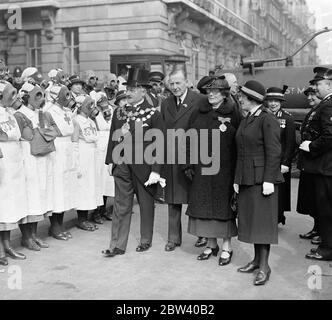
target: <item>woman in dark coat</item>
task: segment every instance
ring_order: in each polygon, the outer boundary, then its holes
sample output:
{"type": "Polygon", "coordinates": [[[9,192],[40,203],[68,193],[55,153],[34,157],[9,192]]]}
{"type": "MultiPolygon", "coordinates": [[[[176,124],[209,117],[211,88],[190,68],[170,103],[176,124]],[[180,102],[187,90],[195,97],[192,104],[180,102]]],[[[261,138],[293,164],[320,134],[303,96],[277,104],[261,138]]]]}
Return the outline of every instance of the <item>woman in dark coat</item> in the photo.
{"type": "Polygon", "coordinates": [[[291,170],[293,157],[294,157],[296,141],[295,132],[296,130],[294,120],[291,114],[282,108],[282,103],[285,101],[284,94],[288,87],[285,85],[283,89],[273,87],[268,89],[266,94],[265,101],[269,110],[276,116],[280,124],[280,128],[281,150],[282,148],[280,170],[283,175],[285,182],[279,185],[278,196],[278,223],[285,224],[286,218],[284,214],[285,211],[291,211],[291,170]]]}
{"type": "Polygon", "coordinates": [[[238,202],[238,239],[243,242],[254,244],[255,258],[245,266],[238,269],[238,272],[247,273],[253,273],[255,269],[259,269],[254,279],[254,285],[264,285],[269,278],[271,270],[268,264],[270,245],[278,243],[278,191],[277,184],[284,181],[280,169],[281,152],[280,133],[280,126],[275,116],[262,106],[265,94],[265,87],[257,81],[251,80],[240,88],[240,102],[244,111],[248,112],[246,118],[242,120],[236,134],[237,152],[237,159],[235,176],[234,191],[239,193],[238,202]]]}
{"type": "Polygon", "coordinates": [[[229,86],[227,81],[223,78],[213,78],[205,87],[210,104],[202,104],[192,115],[190,119],[190,127],[198,133],[197,148],[192,147],[190,151],[198,156],[198,163],[192,165],[185,170],[186,175],[192,182],[189,194],[189,201],[186,213],[189,217],[188,232],[196,236],[208,238],[207,249],[196,258],[200,260],[207,260],[212,255],[217,256],[219,249],[216,238],[223,238],[222,252],[219,261],[219,265],[227,265],[231,260],[232,255],[231,244],[231,237],[237,236],[237,230],[235,217],[230,207],[230,202],[233,192],[232,187],[234,175],[236,155],[235,134],[240,121],[240,114],[234,106],[228,99],[229,95],[229,86]],[[212,163],[206,164],[202,158],[203,154],[211,157],[212,163]],[[204,172],[204,169],[212,166],[216,169],[209,174],[204,172]]]}
{"type": "MultiPolygon", "coordinates": [[[[315,203],[314,194],[312,191],[313,181],[313,174],[306,171],[304,171],[303,152],[300,151],[299,153],[297,166],[300,171],[300,175],[298,188],[297,211],[298,213],[306,215],[310,215],[314,221],[314,225],[311,231],[304,234],[299,234],[300,238],[305,239],[311,239],[313,244],[318,244],[321,240],[319,233],[318,226],[317,212],[315,211],[314,204],[315,203]]],[[[305,118],[301,126],[300,135],[300,140],[299,144],[306,140],[312,139],[308,135],[309,133],[307,127],[310,117],[312,117],[315,111],[317,106],[320,104],[321,100],[317,97],[315,89],[313,87],[309,87],[303,92],[307,97],[311,109],[305,118]]]]}

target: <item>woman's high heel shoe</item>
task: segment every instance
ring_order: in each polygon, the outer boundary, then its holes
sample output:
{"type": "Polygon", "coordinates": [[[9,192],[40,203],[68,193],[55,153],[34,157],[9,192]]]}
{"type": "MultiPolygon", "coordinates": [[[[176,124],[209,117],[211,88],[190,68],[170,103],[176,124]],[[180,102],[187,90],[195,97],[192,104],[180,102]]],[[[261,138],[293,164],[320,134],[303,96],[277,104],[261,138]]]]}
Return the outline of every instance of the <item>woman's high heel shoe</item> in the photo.
{"type": "Polygon", "coordinates": [[[197,260],[207,260],[209,259],[211,255],[216,256],[217,256],[219,251],[219,247],[217,244],[217,247],[213,248],[207,247],[206,250],[197,257],[197,260]]]}
{"type": "Polygon", "coordinates": [[[220,256],[219,261],[219,265],[222,266],[228,265],[231,261],[232,255],[233,255],[233,251],[223,250],[221,251],[223,252],[227,252],[229,256],[226,258],[224,258],[220,256]]]}

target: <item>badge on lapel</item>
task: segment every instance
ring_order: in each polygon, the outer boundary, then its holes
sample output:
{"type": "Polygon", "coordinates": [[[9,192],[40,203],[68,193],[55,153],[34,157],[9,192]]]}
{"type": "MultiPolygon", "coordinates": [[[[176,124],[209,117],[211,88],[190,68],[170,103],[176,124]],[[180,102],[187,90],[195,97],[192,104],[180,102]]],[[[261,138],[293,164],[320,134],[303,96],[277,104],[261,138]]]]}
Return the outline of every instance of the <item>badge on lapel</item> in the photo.
{"type": "Polygon", "coordinates": [[[283,130],[286,126],[286,119],[279,119],[280,125],[280,126],[283,130]]]}

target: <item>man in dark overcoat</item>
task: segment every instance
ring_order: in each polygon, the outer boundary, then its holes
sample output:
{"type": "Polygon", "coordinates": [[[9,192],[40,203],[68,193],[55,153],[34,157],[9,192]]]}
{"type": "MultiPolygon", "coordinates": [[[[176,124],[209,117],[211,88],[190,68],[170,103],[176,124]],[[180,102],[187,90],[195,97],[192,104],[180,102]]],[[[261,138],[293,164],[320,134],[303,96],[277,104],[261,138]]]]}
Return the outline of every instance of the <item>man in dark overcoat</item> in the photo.
{"type": "Polygon", "coordinates": [[[306,256],[308,259],[332,261],[332,163],[332,70],[321,67],[317,67],[313,70],[316,74],[314,78],[310,83],[314,85],[318,98],[322,99],[321,103],[314,110],[309,117],[307,125],[303,130],[307,139],[301,143],[300,148],[303,158],[303,169],[308,172],[313,174],[312,192],[315,194],[315,208],[318,218],[319,231],[321,236],[321,243],[317,249],[312,249],[306,256]]]}
{"type": "Polygon", "coordinates": [[[186,177],[180,165],[185,163],[179,163],[179,158],[181,150],[185,150],[185,141],[181,137],[179,140],[179,149],[177,144],[172,143],[176,134],[176,130],[188,130],[190,116],[200,105],[208,103],[207,97],[188,89],[188,82],[186,72],[181,69],[172,72],[169,77],[169,86],[173,95],[162,102],[161,109],[161,113],[164,120],[167,131],[167,164],[165,167],[166,186],[165,191],[165,201],[168,205],[169,222],[168,225],[168,241],[165,247],[165,251],[173,251],[176,247],[181,245],[182,239],[181,213],[182,209],[182,204],[188,204],[188,199],[189,181],[186,177]],[[174,160],[172,165],[170,159],[174,160]],[[172,129],[174,134],[171,134],[172,129]]]}
{"type": "MultiPolygon", "coordinates": [[[[110,248],[102,252],[109,258],[125,253],[129,234],[133,203],[134,192],[140,208],[140,244],[136,247],[136,252],[142,252],[147,250],[151,247],[152,243],[154,216],[154,201],[157,189],[157,184],[162,182],[160,175],[164,159],[163,155],[164,149],[162,145],[160,154],[156,148],[155,157],[151,151],[151,158],[147,152],[155,141],[146,139],[145,135],[149,129],[157,129],[163,140],[164,128],[163,121],[160,113],[144,99],[145,91],[142,87],[148,85],[148,70],[130,69],[127,84],[127,97],[129,105],[123,108],[119,107],[114,110],[106,159],[105,164],[110,165],[110,171],[114,177],[115,187],[115,194],[112,224],[112,234],[110,248]]],[[[163,144],[159,140],[157,144],[163,144]]]]}

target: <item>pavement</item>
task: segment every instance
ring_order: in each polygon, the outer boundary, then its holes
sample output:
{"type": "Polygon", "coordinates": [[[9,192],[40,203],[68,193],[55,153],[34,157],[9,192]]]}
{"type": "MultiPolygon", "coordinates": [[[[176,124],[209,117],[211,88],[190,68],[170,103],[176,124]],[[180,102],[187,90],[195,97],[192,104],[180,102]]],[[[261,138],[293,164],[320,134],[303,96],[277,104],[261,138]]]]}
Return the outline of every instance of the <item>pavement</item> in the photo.
{"type": "Polygon", "coordinates": [[[232,241],[234,253],[231,264],[223,267],[218,266],[218,257],[212,257],[206,261],[195,260],[203,249],[194,247],[196,238],[186,233],[188,217],[183,214],[183,244],[173,252],[164,252],[164,246],[167,240],[167,205],[157,204],[156,208],[153,247],[146,252],[137,253],[135,249],[139,241],[139,212],[137,204],[135,205],[126,255],[107,258],[102,257],[101,251],[107,248],[110,238],[111,222],[107,221],[95,232],[82,231],[75,227],[76,212],[72,211],[66,214],[65,222],[74,237],[68,241],[59,241],[47,236],[49,223],[46,219],[39,225],[39,234],[48,241],[51,247],[36,253],[20,247],[20,234],[18,230],[12,233],[12,245],[28,256],[24,261],[10,260],[7,267],[0,267],[0,299],[35,299],[40,300],[57,299],[82,299],[86,300],[103,299],[120,300],[124,299],[141,300],[234,300],[324,300],[332,298],[332,262],[318,262],[305,259],[304,255],[313,247],[309,241],[300,239],[298,235],[312,229],[312,221],[310,217],[295,213],[298,179],[292,179],[292,212],[286,213],[286,226],[279,226],[279,244],[271,247],[270,264],[272,271],[270,281],[264,286],[259,287],[253,286],[253,274],[241,274],[235,271],[253,258],[253,245],[239,242],[236,238],[232,241]]]}

